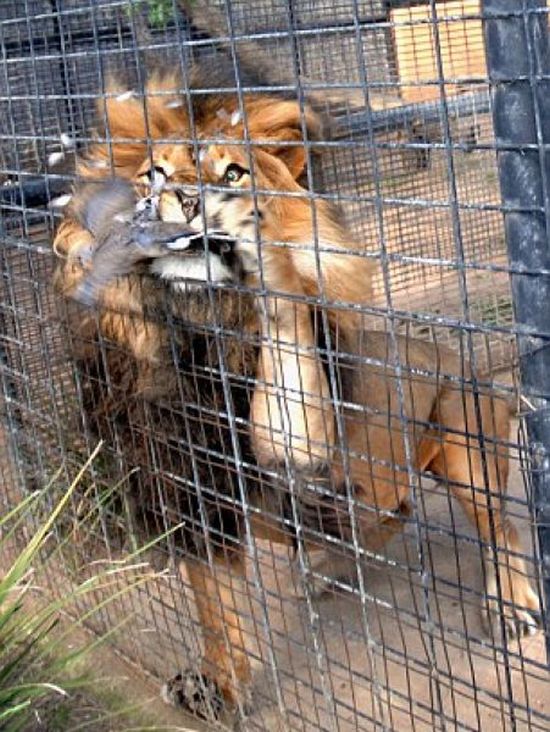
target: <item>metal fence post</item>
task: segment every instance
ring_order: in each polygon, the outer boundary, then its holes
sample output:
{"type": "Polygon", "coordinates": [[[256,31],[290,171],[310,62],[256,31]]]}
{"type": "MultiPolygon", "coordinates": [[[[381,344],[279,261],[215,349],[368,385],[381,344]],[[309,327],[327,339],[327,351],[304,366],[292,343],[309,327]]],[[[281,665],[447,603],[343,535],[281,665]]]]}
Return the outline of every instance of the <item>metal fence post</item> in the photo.
{"type": "Polygon", "coordinates": [[[546,0],[482,0],[482,7],[488,75],[492,88],[493,116],[506,235],[519,348],[522,392],[526,409],[525,420],[529,442],[530,471],[541,560],[540,570],[545,603],[544,622],[547,656],[550,662],[550,149],[550,62],[546,0]]]}

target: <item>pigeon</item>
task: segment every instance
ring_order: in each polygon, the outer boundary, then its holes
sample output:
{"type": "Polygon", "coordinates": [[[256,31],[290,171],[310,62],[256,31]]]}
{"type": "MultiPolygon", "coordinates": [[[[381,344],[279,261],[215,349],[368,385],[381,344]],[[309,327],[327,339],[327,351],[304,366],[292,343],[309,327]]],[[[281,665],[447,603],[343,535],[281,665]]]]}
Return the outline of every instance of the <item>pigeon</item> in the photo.
{"type": "Polygon", "coordinates": [[[127,181],[117,178],[112,178],[105,181],[85,183],[71,200],[72,215],[93,235],[96,244],[83,262],[87,265],[87,272],[74,293],[74,298],[84,305],[91,306],[97,302],[105,286],[116,279],[141,269],[144,264],[158,258],[169,256],[205,258],[207,251],[222,258],[232,254],[236,241],[222,232],[198,232],[184,223],[165,222],[159,218],[157,194],[139,198],[133,186],[127,181]]]}

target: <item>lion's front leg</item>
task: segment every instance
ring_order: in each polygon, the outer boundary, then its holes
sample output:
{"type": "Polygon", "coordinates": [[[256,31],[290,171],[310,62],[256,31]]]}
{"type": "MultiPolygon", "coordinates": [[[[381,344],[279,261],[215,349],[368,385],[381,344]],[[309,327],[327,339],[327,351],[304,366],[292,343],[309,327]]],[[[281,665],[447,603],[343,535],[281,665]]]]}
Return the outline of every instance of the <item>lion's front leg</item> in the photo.
{"type": "Polygon", "coordinates": [[[183,707],[202,718],[219,717],[226,705],[232,708],[240,704],[248,705],[248,687],[251,675],[250,664],[245,646],[241,615],[238,608],[238,598],[242,597],[245,572],[243,545],[235,547],[228,552],[214,554],[212,566],[206,559],[195,557],[189,558],[182,565],[182,573],[186,573],[195,597],[198,616],[203,634],[204,652],[200,669],[188,668],[169,680],[163,688],[163,696],[168,703],[183,707]]]}
{"type": "Polygon", "coordinates": [[[269,254],[264,259],[268,274],[265,279],[269,289],[282,294],[257,295],[261,326],[261,346],[257,374],[257,383],[251,404],[251,435],[254,449],[259,462],[264,465],[277,464],[290,460],[296,467],[313,470],[329,460],[335,434],[333,410],[328,382],[317,350],[310,307],[306,304],[284,296],[287,292],[292,295],[304,295],[300,279],[287,252],[280,250],[269,254]]]}

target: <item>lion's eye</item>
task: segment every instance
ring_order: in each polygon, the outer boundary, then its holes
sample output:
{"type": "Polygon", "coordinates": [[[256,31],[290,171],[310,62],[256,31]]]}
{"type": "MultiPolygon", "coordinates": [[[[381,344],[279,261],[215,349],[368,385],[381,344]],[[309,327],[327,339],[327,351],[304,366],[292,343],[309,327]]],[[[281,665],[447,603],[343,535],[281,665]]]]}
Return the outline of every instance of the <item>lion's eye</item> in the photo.
{"type": "Polygon", "coordinates": [[[238,182],[244,175],[250,172],[237,164],[231,163],[226,169],[222,179],[224,183],[228,184],[232,184],[238,182]]]}

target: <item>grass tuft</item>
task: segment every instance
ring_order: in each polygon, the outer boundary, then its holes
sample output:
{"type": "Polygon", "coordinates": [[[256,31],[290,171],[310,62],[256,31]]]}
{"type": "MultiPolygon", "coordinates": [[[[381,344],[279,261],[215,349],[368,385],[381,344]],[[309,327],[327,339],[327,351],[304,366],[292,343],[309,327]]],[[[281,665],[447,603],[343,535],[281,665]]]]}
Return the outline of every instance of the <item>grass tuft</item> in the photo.
{"type": "MultiPolygon", "coordinates": [[[[58,576],[64,552],[70,551],[71,537],[56,530],[70,507],[71,498],[102,449],[100,443],[52,508],[45,512],[61,476],[60,470],[45,487],[26,496],[0,519],[0,635],[0,728],[5,732],[25,732],[30,729],[60,730],[68,729],[62,722],[68,711],[63,702],[71,698],[86,699],[86,687],[90,678],[80,670],[86,666],[86,658],[101,644],[108,640],[132,619],[132,613],[128,614],[101,636],[79,642],[75,648],[69,642],[76,629],[82,628],[129,592],[161,576],[140,558],[150,545],[136,550],[115,562],[105,561],[88,566],[85,579],[64,583],[62,591],[54,598],[43,584],[44,579],[58,576]],[[20,538],[30,526],[36,527],[31,537],[21,546],[20,538]]],[[[102,721],[109,716],[109,712],[90,704],[84,727],[95,730],[106,729],[102,721]]],[[[85,522],[98,519],[93,510],[86,513],[85,522]]],[[[94,511],[102,511],[100,501],[94,511]]]]}

